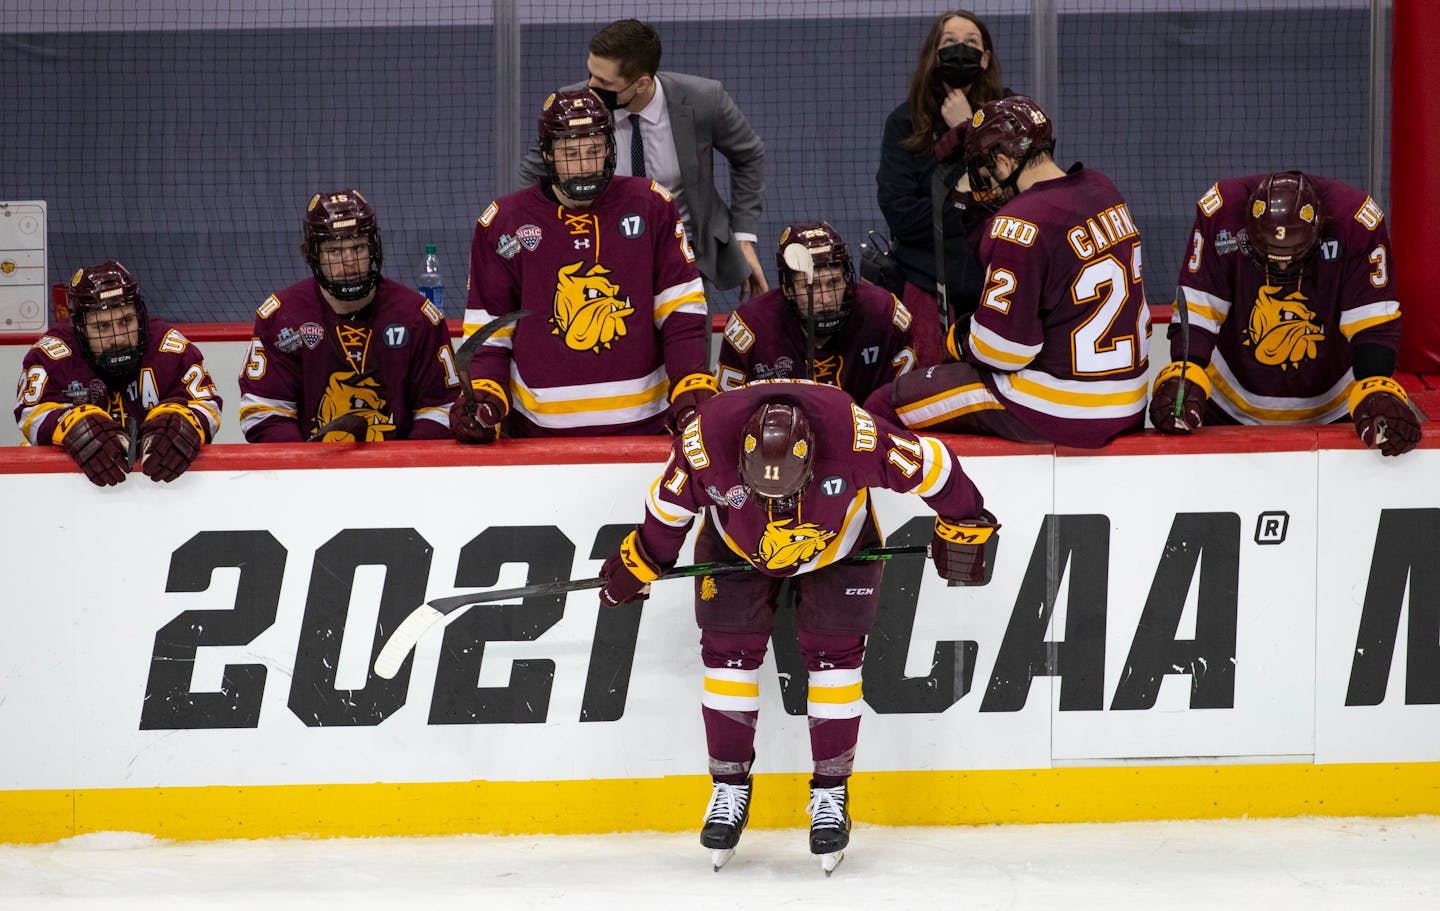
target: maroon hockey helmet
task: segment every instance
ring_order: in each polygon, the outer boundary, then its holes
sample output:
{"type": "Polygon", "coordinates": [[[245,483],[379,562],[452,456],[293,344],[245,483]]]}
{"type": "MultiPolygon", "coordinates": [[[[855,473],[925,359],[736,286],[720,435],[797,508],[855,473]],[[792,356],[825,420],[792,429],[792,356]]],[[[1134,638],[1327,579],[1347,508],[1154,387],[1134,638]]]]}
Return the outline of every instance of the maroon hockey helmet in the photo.
{"type": "Polygon", "coordinates": [[[66,289],[66,299],[73,327],[85,358],[105,382],[112,387],[125,386],[139,374],[148,341],[148,311],[135,279],[121,263],[111,260],[98,265],[80,267],[73,275],[66,289]],[[122,315],[100,313],[133,306],[135,317],[135,326],[121,326],[122,315]]]}
{"type": "Polygon", "coordinates": [[[373,291],[380,281],[383,258],[381,235],[374,209],[357,189],[347,189],[336,192],[315,194],[308,203],[304,220],[302,252],[316,279],[324,289],[337,299],[347,301],[360,300],[373,291]],[[369,264],[365,274],[357,278],[335,279],[328,278],[321,266],[321,246],[328,241],[347,240],[365,238],[369,247],[369,264]]]}
{"type": "Polygon", "coordinates": [[[799,243],[808,251],[815,270],[830,266],[838,266],[844,282],[843,292],[835,306],[829,306],[822,300],[815,303],[815,327],[817,335],[828,336],[841,329],[855,308],[857,297],[856,273],[846,243],[829,223],[823,221],[788,226],[783,231],[777,248],[776,259],[782,294],[804,323],[807,319],[808,306],[805,275],[786,264],[785,251],[791,244],[799,243]]]}
{"type": "Polygon", "coordinates": [[[978,197],[997,203],[1008,200],[1014,193],[1019,174],[1034,157],[1043,152],[1053,152],[1055,145],[1052,121],[1033,99],[1018,94],[985,103],[973,116],[964,143],[964,155],[971,186],[978,197]],[[996,157],[1001,153],[1016,161],[1016,169],[1008,178],[1001,180],[994,176],[996,157]]]}
{"type": "Polygon", "coordinates": [[[810,480],[813,472],[815,440],[807,418],[798,405],[781,402],[767,402],[754,411],[742,429],[739,468],[740,480],[755,494],[772,501],[775,508],[791,509],[810,480]]]}
{"type": "Polygon", "coordinates": [[[1246,232],[1251,255],[1261,267],[1284,274],[1297,271],[1317,248],[1323,219],[1319,197],[1311,180],[1298,171],[1273,173],[1264,178],[1250,198],[1246,232]]]}
{"type": "Polygon", "coordinates": [[[614,175],[616,163],[613,116],[592,90],[586,88],[574,91],[553,92],[545,102],[538,123],[539,150],[546,168],[546,179],[570,198],[576,200],[589,200],[599,197],[614,175]],[[586,137],[601,136],[605,141],[605,155],[598,171],[573,176],[562,180],[557,173],[554,155],[557,141],[586,137]]]}

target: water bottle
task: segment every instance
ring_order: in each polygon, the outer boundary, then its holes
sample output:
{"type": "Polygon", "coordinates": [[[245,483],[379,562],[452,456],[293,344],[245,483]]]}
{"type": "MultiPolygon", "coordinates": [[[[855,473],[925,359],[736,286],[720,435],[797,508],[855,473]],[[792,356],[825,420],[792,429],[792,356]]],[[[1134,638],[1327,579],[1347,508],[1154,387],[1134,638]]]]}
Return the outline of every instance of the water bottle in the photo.
{"type": "Polygon", "coordinates": [[[424,295],[438,308],[443,309],[443,281],[440,270],[436,244],[428,243],[425,245],[424,266],[417,288],[424,295]]]}

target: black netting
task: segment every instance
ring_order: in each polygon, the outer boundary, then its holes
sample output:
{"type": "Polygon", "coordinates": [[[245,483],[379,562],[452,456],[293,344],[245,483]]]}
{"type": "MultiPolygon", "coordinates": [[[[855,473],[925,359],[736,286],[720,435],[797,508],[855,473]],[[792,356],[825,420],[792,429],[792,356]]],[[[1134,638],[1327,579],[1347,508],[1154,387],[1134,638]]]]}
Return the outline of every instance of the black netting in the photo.
{"type": "MultiPolygon", "coordinates": [[[[265,295],[307,274],[296,251],[302,207],[313,192],[358,186],[377,207],[385,236],[387,275],[414,285],[425,242],[438,244],[450,290],[445,309],[460,314],[471,226],[487,200],[516,186],[514,174],[496,174],[496,53],[492,3],[327,0],[294,10],[257,4],[138,2],[117,11],[96,3],[23,4],[5,0],[0,36],[1,199],[48,200],[51,280],[62,280],[79,264],[119,257],[137,274],[157,312],[177,321],[247,321],[265,295]]],[[[1061,164],[1079,159],[1107,173],[1125,193],[1144,235],[1151,299],[1168,301],[1197,196],[1217,177],[1296,167],[1366,186],[1370,8],[1352,0],[1130,3],[1109,1],[1057,5],[1056,97],[1044,98],[1056,122],[1061,164]]],[[[787,222],[824,216],[853,242],[884,223],[874,196],[881,125],[903,96],[935,6],[910,2],[698,2],[598,4],[556,0],[521,4],[519,146],[529,142],[540,103],[551,88],[583,78],[587,38],[609,20],[632,15],[655,23],[665,44],[663,67],[722,80],[766,143],[767,191],[760,240],[763,262],[770,263],[780,227],[787,222]]],[[[994,34],[1008,87],[1034,93],[1029,6],[996,3],[978,7],[994,34]]]]}

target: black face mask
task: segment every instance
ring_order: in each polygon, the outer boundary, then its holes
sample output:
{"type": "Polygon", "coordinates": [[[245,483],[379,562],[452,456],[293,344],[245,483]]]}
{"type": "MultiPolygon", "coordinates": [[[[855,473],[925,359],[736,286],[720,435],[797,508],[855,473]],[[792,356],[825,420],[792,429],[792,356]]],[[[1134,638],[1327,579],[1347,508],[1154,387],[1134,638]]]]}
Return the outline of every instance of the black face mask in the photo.
{"type": "Polygon", "coordinates": [[[936,71],[944,83],[953,89],[963,89],[974,83],[984,70],[982,63],[983,51],[966,44],[956,44],[939,49],[936,71]]]}
{"type": "Polygon", "coordinates": [[[607,109],[613,112],[622,108],[623,106],[619,101],[619,94],[633,86],[639,79],[633,81],[619,90],[613,90],[592,86],[590,89],[601,101],[607,109]]]}

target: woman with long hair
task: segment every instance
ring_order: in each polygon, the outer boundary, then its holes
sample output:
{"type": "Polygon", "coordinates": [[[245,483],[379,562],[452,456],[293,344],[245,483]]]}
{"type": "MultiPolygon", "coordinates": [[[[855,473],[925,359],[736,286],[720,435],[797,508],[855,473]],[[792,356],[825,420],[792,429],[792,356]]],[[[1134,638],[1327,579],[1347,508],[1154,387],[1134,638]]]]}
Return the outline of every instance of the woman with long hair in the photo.
{"type": "MultiPolygon", "coordinates": [[[[988,28],[976,14],[962,9],[943,12],[934,20],[921,49],[906,100],[889,115],[885,125],[877,183],[878,202],[895,242],[895,254],[906,275],[902,300],[913,315],[912,334],[921,368],[942,361],[945,341],[941,338],[937,295],[932,192],[932,176],[939,163],[935,154],[937,141],[951,129],[968,122],[974,110],[986,102],[1012,94],[1002,86],[999,63],[988,28]]],[[[942,220],[947,294],[951,312],[948,321],[972,311],[978,303],[983,276],[964,234],[978,215],[947,205],[942,220]]]]}

